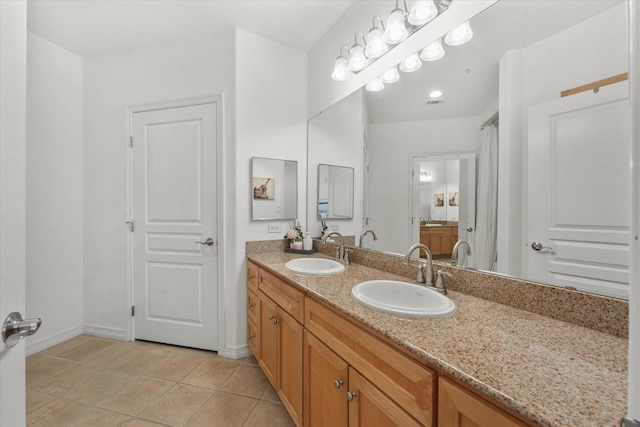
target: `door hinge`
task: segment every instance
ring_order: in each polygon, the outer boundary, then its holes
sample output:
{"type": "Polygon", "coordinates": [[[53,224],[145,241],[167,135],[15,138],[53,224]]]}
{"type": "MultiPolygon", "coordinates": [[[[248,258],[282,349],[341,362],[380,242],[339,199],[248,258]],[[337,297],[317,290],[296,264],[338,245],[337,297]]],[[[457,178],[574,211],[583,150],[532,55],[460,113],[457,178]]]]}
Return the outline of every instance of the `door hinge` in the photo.
{"type": "Polygon", "coordinates": [[[134,221],[132,220],[127,220],[129,221],[124,222],[129,225],[130,231],[130,232],[134,232],[134,221]]]}
{"type": "Polygon", "coordinates": [[[135,306],[131,306],[131,317],[134,317],[135,315],[135,306]]]}
{"type": "Polygon", "coordinates": [[[133,148],[133,140],[134,140],[133,136],[130,136],[129,140],[130,144],[130,147],[133,148]]]}

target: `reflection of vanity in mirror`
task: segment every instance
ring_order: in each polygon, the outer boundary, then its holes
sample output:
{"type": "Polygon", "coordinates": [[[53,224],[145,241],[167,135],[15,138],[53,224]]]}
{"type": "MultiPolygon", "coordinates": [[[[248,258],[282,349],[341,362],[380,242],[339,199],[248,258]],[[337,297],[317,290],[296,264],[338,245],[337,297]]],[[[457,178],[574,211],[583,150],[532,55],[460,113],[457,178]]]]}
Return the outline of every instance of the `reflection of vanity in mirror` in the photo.
{"type": "Polygon", "coordinates": [[[317,211],[319,219],[348,219],[353,218],[353,168],[332,165],[318,164],[318,188],[317,211]]]}
{"type": "MultiPolygon", "coordinates": [[[[412,244],[420,241],[420,224],[457,221],[458,238],[469,242],[473,252],[467,266],[512,276],[617,297],[628,298],[629,233],[628,160],[626,81],[562,98],[560,92],[628,71],[624,1],[595,1],[524,2],[500,1],[470,21],[475,35],[467,45],[445,48],[446,54],[440,61],[425,62],[419,71],[401,74],[400,81],[388,85],[380,92],[357,91],[309,121],[308,212],[317,212],[317,163],[344,164],[354,168],[354,219],[340,224],[342,234],[358,236],[363,230],[372,229],[378,238],[366,247],[403,255],[412,244]],[[456,220],[434,206],[434,194],[443,195],[443,204],[449,205],[449,190],[421,189],[422,160],[434,156],[454,156],[464,154],[474,155],[468,162],[475,170],[467,175],[478,179],[473,183],[465,178],[466,191],[460,182],[456,220]],[[436,88],[444,93],[440,98],[428,99],[428,94],[436,88]],[[551,141],[539,136],[552,135],[551,141]]],[[[309,215],[308,230],[319,236],[319,223],[309,215]]]]}
{"type": "Polygon", "coordinates": [[[251,193],[252,201],[252,220],[293,219],[297,219],[297,162],[293,161],[255,157],[251,159],[252,183],[251,193]]]}

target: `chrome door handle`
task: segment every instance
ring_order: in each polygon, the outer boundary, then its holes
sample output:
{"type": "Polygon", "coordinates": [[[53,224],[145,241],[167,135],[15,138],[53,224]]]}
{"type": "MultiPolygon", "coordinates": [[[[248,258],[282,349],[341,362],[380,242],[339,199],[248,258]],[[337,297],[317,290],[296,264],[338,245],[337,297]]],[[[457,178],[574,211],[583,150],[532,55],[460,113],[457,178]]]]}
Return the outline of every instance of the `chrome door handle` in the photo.
{"type": "Polygon", "coordinates": [[[473,228],[471,227],[469,227],[465,230],[468,232],[473,232],[473,228]]]}
{"type": "Polygon", "coordinates": [[[545,249],[552,250],[553,248],[547,246],[543,246],[541,242],[534,242],[531,244],[531,248],[534,250],[539,251],[543,249],[545,249]]]}
{"type": "Polygon", "coordinates": [[[214,240],[210,237],[203,242],[201,241],[197,241],[196,244],[206,245],[209,246],[213,246],[214,244],[214,240]]]}
{"type": "Polygon", "coordinates": [[[21,314],[18,312],[12,312],[5,320],[2,327],[2,339],[9,348],[13,347],[21,341],[25,337],[35,334],[38,330],[42,322],[40,318],[27,319],[23,320],[21,314]]]}

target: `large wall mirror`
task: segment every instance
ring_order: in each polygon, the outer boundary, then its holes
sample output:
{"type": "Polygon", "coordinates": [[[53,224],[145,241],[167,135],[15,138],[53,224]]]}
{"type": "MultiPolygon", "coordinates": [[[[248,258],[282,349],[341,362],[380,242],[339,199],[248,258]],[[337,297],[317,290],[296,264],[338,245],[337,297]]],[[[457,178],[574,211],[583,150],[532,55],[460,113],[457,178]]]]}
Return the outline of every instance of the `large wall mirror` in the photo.
{"type": "MultiPolygon", "coordinates": [[[[484,260],[470,262],[469,267],[605,295],[628,298],[629,228],[629,201],[611,201],[611,194],[627,194],[629,145],[624,132],[628,118],[626,81],[561,99],[560,92],[628,71],[625,3],[621,0],[569,0],[549,2],[501,0],[471,20],[474,36],[468,44],[454,47],[445,46],[445,57],[435,62],[424,62],[420,70],[401,74],[400,80],[375,93],[360,89],[309,121],[308,158],[308,200],[317,201],[317,163],[344,164],[354,168],[354,218],[341,225],[343,234],[359,235],[364,229],[373,229],[379,239],[366,245],[375,250],[403,254],[417,240],[421,220],[457,222],[449,217],[435,219],[433,207],[421,209],[420,172],[430,172],[415,158],[472,154],[477,182],[467,190],[476,196],[476,205],[465,219],[461,212],[462,200],[458,201],[458,238],[470,241],[474,253],[484,260]],[[540,141],[539,135],[561,135],[564,140],[540,141]],[[604,198],[616,215],[605,215],[600,198],[604,198]],[[539,227],[533,223],[545,215],[551,222],[539,227]],[[494,192],[482,187],[495,179],[494,192]],[[428,98],[435,89],[444,93],[438,98],[428,98]],[[591,108],[593,117],[576,115],[591,108]],[[540,158],[539,151],[550,153],[555,157],[540,158]],[[602,111],[598,105],[613,105],[611,110],[602,111]],[[612,146],[610,135],[623,142],[612,146]]],[[[452,191],[423,188],[424,198],[442,193],[446,204],[452,191]]],[[[310,215],[308,229],[318,236],[319,223],[310,215]]],[[[309,212],[316,211],[310,201],[309,212]]]]}
{"type": "Polygon", "coordinates": [[[250,192],[252,200],[252,220],[297,219],[297,162],[293,161],[255,157],[251,159],[252,185],[250,192]]]}

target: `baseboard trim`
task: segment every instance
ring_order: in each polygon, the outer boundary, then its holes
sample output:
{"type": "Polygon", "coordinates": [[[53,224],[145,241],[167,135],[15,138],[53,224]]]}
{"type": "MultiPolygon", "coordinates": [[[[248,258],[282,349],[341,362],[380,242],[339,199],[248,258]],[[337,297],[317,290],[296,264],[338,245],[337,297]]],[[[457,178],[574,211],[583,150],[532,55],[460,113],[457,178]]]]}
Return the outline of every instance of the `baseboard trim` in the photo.
{"type": "Polygon", "coordinates": [[[235,347],[229,346],[225,346],[223,351],[217,353],[221,356],[232,359],[239,359],[251,356],[252,352],[246,344],[241,346],[235,347]]]}
{"type": "Polygon", "coordinates": [[[32,355],[48,348],[83,334],[83,327],[78,326],[34,342],[29,342],[33,339],[38,338],[38,335],[26,338],[27,341],[25,351],[26,356],[32,355]]]}
{"type": "Polygon", "coordinates": [[[92,325],[85,324],[83,327],[83,333],[89,335],[98,337],[105,338],[113,339],[123,341],[130,341],[126,330],[101,326],[97,325],[92,325]]]}

